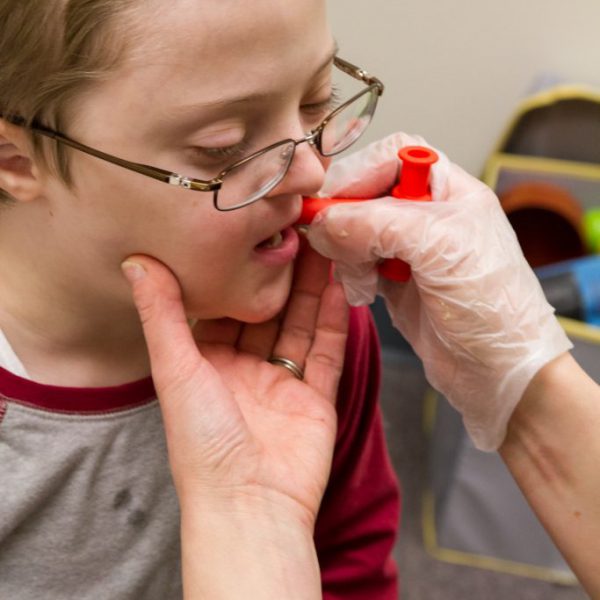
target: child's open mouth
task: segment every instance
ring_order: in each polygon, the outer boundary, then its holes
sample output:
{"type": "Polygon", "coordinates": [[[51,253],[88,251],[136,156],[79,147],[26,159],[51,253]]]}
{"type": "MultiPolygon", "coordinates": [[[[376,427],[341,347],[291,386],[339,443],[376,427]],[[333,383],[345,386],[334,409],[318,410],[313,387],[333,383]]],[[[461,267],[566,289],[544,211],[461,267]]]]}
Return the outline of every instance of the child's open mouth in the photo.
{"type": "Polygon", "coordinates": [[[293,227],[287,227],[281,231],[273,234],[272,236],[264,240],[255,246],[255,255],[264,263],[270,266],[281,266],[293,261],[297,254],[299,247],[299,235],[293,227]]]}
{"type": "Polygon", "coordinates": [[[255,247],[258,249],[273,249],[279,247],[283,243],[284,237],[282,232],[277,232],[267,239],[260,243],[255,247]]]}

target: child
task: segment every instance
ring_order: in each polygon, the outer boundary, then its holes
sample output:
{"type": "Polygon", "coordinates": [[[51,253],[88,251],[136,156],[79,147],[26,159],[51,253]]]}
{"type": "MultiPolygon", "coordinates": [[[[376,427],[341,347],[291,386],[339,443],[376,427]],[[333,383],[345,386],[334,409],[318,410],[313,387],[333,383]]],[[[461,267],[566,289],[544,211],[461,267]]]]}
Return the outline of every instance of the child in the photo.
{"type": "Polygon", "coordinates": [[[385,449],[377,398],[379,369],[376,335],[366,310],[352,310],[346,343],[345,307],[337,285],[327,283],[328,263],[307,251],[290,286],[299,242],[292,225],[299,216],[302,195],[318,192],[330,157],[348,147],[367,126],[383,88],[379,82],[338,58],[326,21],[324,0],[260,0],[250,3],[190,0],[0,0],[0,184],[3,206],[0,216],[2,292],[0,296],[0,598],[157,599],[188,597],[314,597],[348,599],[397,598],[395,570],[390,558],[398,514],[398,492],[385,449]],[[329,120],[327,115],[338,106],[330,80],[335,72],[361,83],[361,95],[329,120]],[[199,350],[191,341],[190,318],[199,350]]]}

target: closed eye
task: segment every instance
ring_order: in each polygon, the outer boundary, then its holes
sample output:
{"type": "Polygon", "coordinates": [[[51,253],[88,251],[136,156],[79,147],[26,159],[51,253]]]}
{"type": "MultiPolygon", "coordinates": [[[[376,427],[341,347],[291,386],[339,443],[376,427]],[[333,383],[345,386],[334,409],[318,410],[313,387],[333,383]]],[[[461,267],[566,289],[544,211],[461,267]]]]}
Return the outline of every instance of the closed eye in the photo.
{"type": "Polygon", "coordinates": [[[226,161],[231,162],[242,158],[249,153],[249,144],[245,141],[240,142],[240,143],[230,146],[210,148],[208,147],[194,147],[194,152],[200,161],[203,161],[204,164],[211,163],[218,166],[226,161]]]}
{"type": "Polygon", "coordinates": [[[341,96],[339,88],[334,86],[331,90],[330,96],[323,102],[309,104],[305,104],[301,106],[302,111],[309,116],[313,117],[324,118],[338,106],[339,106],[341,96]]]}

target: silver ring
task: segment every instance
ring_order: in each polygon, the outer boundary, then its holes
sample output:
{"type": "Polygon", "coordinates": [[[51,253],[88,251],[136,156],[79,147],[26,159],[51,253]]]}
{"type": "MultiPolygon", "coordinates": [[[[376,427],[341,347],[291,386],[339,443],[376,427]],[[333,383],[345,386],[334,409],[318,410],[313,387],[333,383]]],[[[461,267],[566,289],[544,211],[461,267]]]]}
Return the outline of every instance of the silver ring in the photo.
{"type": "Polygon", "coordinates": [[[304,378],[304,373],[302,369],[293,361],[289,359],[283,357],[275,356],[271,356],[268,360],[268,362],[274,365],[283,367],[292,373],[298,380],[302,381],[304,378]]]}

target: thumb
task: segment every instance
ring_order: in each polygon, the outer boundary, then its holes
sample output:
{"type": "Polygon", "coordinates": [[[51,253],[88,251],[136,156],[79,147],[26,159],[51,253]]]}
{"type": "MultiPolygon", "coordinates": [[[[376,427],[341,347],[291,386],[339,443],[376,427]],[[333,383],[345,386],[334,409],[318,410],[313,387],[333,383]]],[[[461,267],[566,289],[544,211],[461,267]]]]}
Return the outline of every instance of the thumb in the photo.
{"type": "Polygon", "coordinates": [[[179,492],[190,482],[199,481],[203,472],[223,460],[244,433],[243,418],[239,409],[233,402],[231,394],[214,368],[199,352],[186,317],[179,283],[168,267],[149,257],[136,255],[128,258],[122,265],[122,269],[132,288],[134,302],[140,316],[151,362],[152,374],[161,409],[174,482],[179,492]]]}
{"type": "Polygon", "coordinates": [[[196,347],[184,309],[179,283],[170,270],[161,263],[146,256],[136,255],[126,259],[121,266],[124,274],[132,287],[133,299],[141,320],[151,363],[152,375],[159,396],[172,388],[193,387],[200,372],[209,367],[196,347]]]}
{"type": "Polygon", "coordinates": [[[312,247],[318,252],[336,262],[359,264],[378,261],[383,258],[398,258],[410,262],[415,248],[421,244],[436,203],[416,203],[389,198],[384,198],[376,200],[334,205],[319,213],[310,226],[307,237],[312,247]]]}

